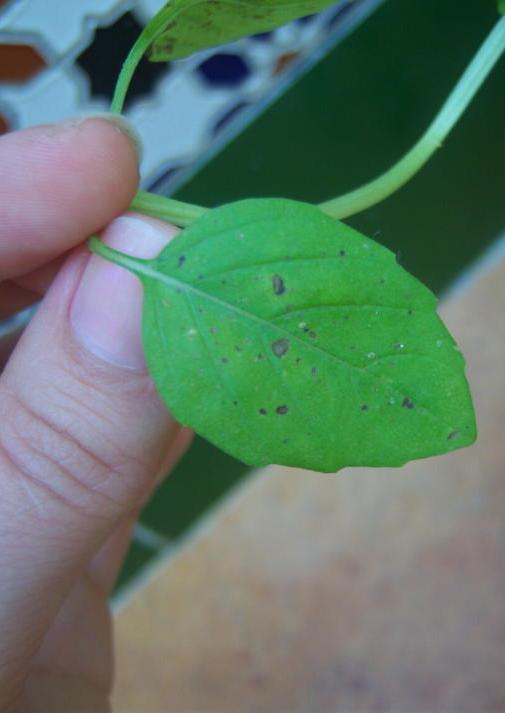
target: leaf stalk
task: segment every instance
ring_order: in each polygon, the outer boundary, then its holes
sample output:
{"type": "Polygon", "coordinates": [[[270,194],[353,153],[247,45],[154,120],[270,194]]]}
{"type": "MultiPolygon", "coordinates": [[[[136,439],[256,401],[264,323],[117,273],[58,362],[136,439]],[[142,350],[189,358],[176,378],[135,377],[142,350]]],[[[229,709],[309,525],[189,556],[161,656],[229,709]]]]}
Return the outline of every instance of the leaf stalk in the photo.
{"type": "Polygon", "coordinates": [[[204,214],[209,209],[199,206],[186,203],[147,192],[138,191],[129,209],[176,225],[180,227],[185,227],[189,225],[204,214]]]}
{"type": "Polygon", "coordinates": [[[505,17],[502,17],[496,24],[471,62],[434,120],[420,140],[394,166],[374,180],[361,187],[336,198],[323,202],[319,206],[322,211],[337,219],[342,219],[362,211],[384,200],[410,180],[424,165],[443,142],[462,114],[505,50],[505,17]]]}
{"type": "Polygon", "coordinates": [[[120,113],[123,111],[126,95],[135,71],[143,56],[149,47],[159,34],[164,30],[167,16],[173,12],[171,5],[162,7],[162,8],[145,27],[135,42],[122,66],[120,73],[117,80],[111,105],[110,111],[114,113],[120,113]]]}

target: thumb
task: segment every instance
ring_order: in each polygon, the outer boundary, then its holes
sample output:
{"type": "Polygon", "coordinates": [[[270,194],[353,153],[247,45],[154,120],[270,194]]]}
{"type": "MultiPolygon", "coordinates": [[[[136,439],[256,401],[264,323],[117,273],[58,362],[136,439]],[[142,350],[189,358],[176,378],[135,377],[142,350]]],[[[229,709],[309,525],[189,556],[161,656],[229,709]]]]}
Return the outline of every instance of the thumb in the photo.
{"type": "MultiPolygon", "coordinates": [[[[0,380],[0,642],[0,691],[5,690],[19,672],[19,662],[32,656],[74,579],[126,514],[135,510],[163,467],[179,428],[162,404],[144,367],[140,337],[141,287],[136,277],[80,248],[69,259],[54,282],[12,356],[0,380]]],[[[107,231],[105,240],[119,250],[142,257],[154,257],[176,231],[153,220],[127,215],[116,220],[107,231]]]]}

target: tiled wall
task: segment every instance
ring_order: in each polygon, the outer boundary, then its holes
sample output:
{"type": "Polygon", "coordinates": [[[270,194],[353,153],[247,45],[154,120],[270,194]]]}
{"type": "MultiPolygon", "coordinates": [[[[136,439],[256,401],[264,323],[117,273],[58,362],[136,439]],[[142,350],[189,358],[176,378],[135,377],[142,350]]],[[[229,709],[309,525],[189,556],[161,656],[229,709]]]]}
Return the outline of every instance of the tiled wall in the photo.
{"type": "MultiPolygon", "coordinates": [[[[195,167],[256,116],[272,99],[349,31],[382,0],[339,0],[320,14],[291,23],[273,32],[235,42],[224,47],[167,65],[143,63],[137,80],[133,82],[127,113],[140,132],[144,145],[142,172],[144,185],[168,192],[181,183],[195,167]]],[[[87,0],[84,4],[64,0],[10,0],[0,10],[0,129],[23,127],[85,112],[106,110],[116,77],[126,53],[146,22],[163,4],[163,0],[87,0]]]]}

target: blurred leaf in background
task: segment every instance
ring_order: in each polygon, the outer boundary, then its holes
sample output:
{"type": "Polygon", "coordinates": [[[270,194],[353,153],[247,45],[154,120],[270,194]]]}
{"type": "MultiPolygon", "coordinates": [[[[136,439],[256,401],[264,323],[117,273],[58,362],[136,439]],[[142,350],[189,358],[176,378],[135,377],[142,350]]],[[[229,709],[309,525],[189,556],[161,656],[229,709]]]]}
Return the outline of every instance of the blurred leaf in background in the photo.
{"type": "Polygon", "coordinates": [[[151,46],[148,57],[152,61],[166,61],[181,58],[203,49],[218,45],[250,35],[269,31],[299,17],[309,15],[322,10],[333,2],[330,0],[218,0],[193,2],[195,0],[171,0],[152,21],[152,31],[156,33],[156,38],[151,46]],[[158,32],[165,24],[166,26],[160,35],[158,32]]]}

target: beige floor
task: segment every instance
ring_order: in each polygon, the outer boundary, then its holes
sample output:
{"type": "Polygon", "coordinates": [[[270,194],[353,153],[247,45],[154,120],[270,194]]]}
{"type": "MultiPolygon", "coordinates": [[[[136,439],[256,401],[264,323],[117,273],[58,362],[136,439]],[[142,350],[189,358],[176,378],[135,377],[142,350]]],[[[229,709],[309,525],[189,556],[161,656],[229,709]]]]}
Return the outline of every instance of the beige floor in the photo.
{"type": "Polygon", "coordinates": [[[274,466],[256,474],[175,557],[161,563],[153,578],[117,613],[117,679],[115,710],[127,713],[285,711],[389,711],[504,712],[505,704],[505,260],[444,303],[443,315],[467,356],[469,375],[477,405],[480,437],[476,446],[452,455],[413,464],[401,470],[346,470],[335,478],[274,466]]]}

